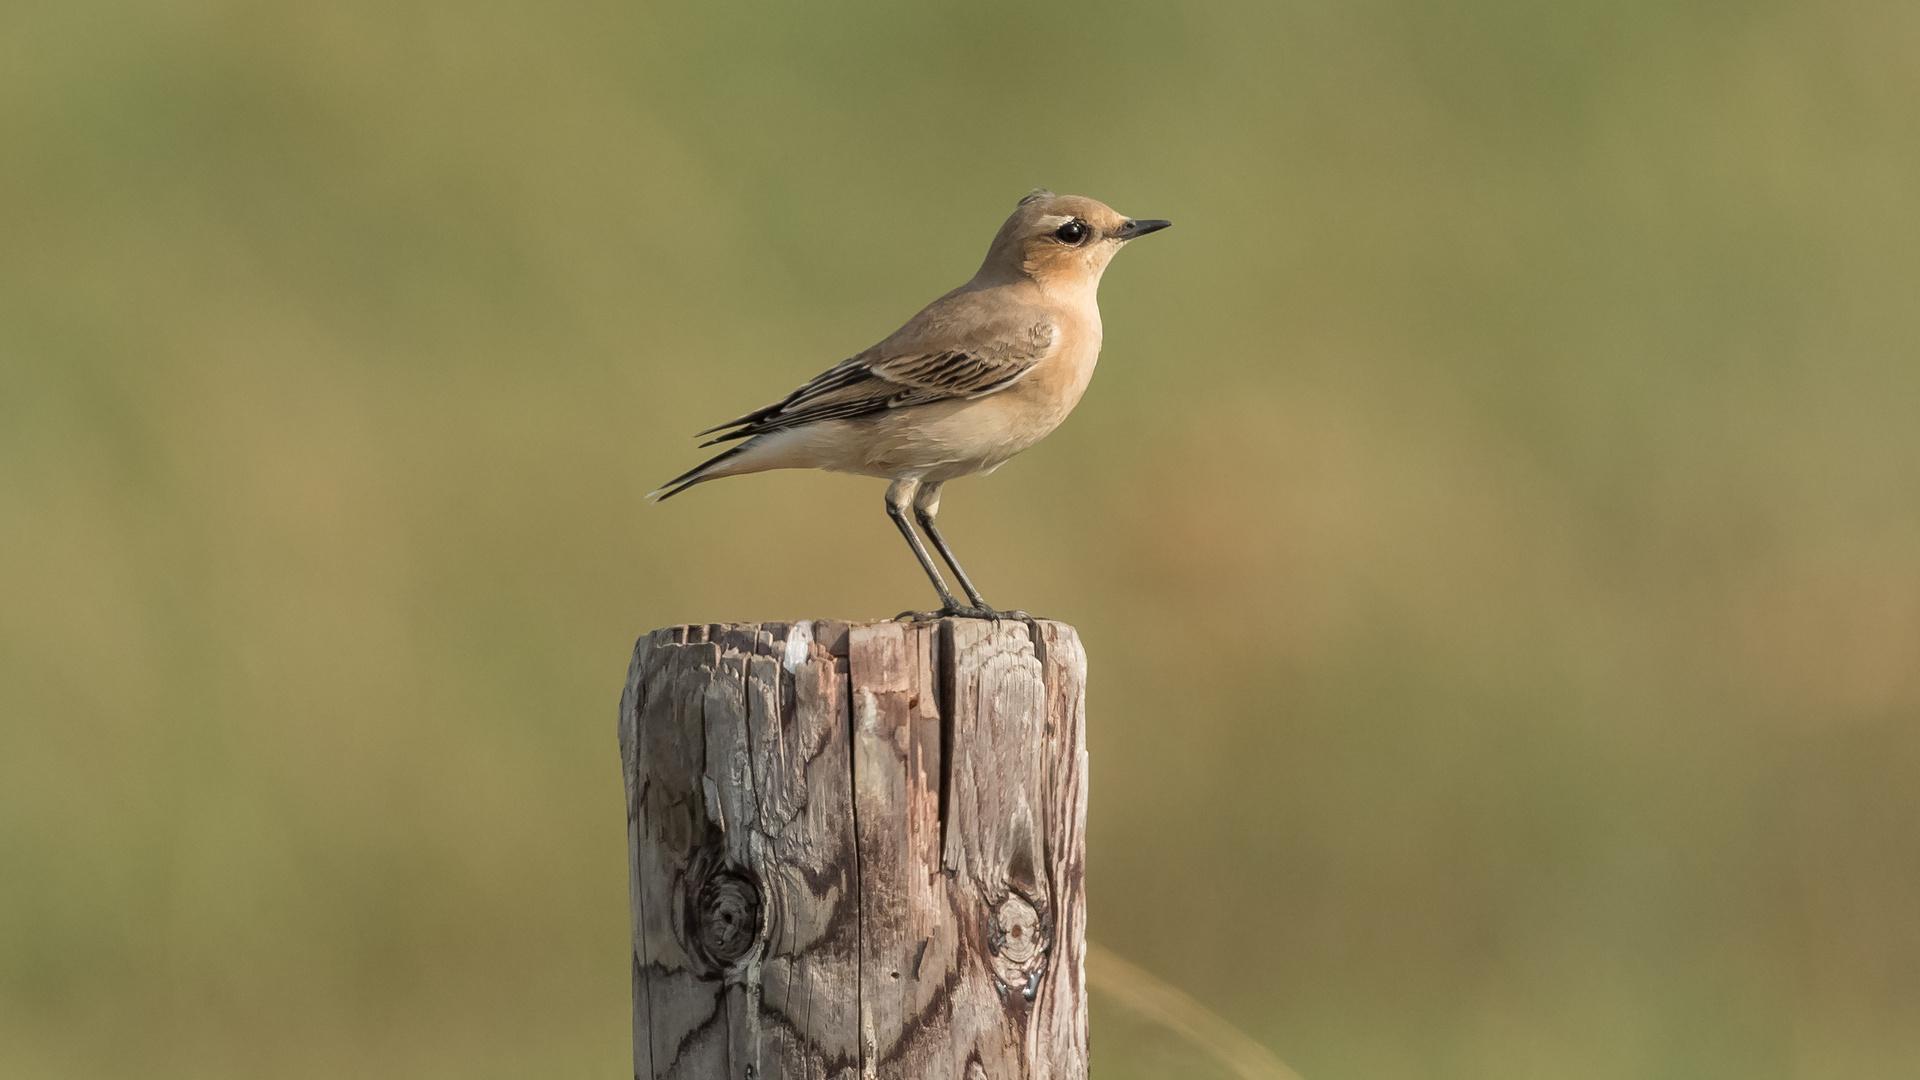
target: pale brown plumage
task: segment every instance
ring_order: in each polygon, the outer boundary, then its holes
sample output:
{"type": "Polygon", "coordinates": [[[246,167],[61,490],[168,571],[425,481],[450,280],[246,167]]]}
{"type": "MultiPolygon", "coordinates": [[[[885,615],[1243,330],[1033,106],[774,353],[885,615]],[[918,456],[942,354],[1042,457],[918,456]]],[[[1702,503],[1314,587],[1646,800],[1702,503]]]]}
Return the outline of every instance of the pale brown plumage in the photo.
{"type": "Polygon", "coordinates": [[[1058,334],[1053,320],[1040,311],[1013,313],[971,336],[979,340],[955,342],[945,326],[931,324],[942,333],[930,336],[919,319],[878,345],[822,373],[779,402],[698,433],[702,436],[726,430],[703,446],[825,420],[856,418],[883,411],[929,404],[953,398],[975,398],[1002,390],[1032,370],[1054,345],[1058,334]]]}
{"type": "Polygon", "coordinates": [[[699,434],[716,436],[703,445],[744,440],[663,486],[651,496],[662,500],[711,479],[781,468],[814,468],[891,478],[887,506],[940,594],[947,614],[991,614],[934,525],[941,484],[952,478],[991,470],[1051,432],[1077,403],[1093,372],[1102,337],[1095,291],[1107,263],[1126,241],[1167,226],[1164,221],[1127,219],[1095,200],[1040,191],[1025,197],[997,234],[986,258],[973,279],[935,301],[877,345],[823,372],[781,400],[699,434]],[[908,503],[973,603],[959,605],[905,518],[908,503]]]}

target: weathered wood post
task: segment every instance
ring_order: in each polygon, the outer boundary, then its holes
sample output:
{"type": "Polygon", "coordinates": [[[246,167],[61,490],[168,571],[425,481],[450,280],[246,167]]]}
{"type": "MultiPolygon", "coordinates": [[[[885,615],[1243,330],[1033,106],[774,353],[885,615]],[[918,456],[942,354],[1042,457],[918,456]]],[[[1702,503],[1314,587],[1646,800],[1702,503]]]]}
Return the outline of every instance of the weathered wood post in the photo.
{"type": "Polygon", "coordinates": [[[622,701],[619,730],[628,800],[632,910],[635,1076],[642,1078],[986,1080],[1083,1080],[1087,1073],[1083,881],[1086,774],[1083,653],[1075,631],[1064,623],[953,619],[930,623],[805,622],[683,626],[656,631],[638,641],[622,701]]]}

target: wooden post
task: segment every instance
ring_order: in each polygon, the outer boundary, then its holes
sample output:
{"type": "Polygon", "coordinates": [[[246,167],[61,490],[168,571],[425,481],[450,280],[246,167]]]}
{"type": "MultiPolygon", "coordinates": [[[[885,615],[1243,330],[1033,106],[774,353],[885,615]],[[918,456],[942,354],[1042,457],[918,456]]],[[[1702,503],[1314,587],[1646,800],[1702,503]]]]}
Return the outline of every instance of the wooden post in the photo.
{"type": "Polygon", "coordinates": [[[619,729],[628,801],[632,911],[635,1076],[643,1079],[1082,1080],[1087,1074],[1083,880],[1085,807],[1084,652],[1065,623],[952,619],[929,623],[823,621],[669,627],[639,639],[622,700],[619,729]]]}

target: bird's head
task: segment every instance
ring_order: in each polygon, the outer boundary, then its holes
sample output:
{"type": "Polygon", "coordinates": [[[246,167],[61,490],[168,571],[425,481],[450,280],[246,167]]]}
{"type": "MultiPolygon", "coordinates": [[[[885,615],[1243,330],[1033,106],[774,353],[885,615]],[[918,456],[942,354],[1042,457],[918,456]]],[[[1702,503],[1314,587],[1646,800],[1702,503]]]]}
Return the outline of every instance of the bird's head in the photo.
{"type": "Polygon", "coordinates": [[[1130,219],[1094,199],[1037,190],[1023,198],[1000,229],[981,268],[981,275],[996,278],[1019,275],[1032,278],[1043,286],[1090,287],[1097,284],[1110,259],[1127,241],[1170,226],[1171,222],[1155,219],[1130,219]]]}

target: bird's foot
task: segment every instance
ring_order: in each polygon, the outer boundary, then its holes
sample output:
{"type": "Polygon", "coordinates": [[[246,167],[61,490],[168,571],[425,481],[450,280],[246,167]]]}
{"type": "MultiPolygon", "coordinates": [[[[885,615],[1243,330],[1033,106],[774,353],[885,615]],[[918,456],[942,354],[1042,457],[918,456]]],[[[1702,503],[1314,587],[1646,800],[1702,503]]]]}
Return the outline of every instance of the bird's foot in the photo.
{"type": "Polygon", "coordinates": [[[894,621],[913,622],[937,621],[946,618],[966,618],[996,620],[1032,621],[1032,617],[1023,611],[1013,610],[998,610],[990,607],[952,604],[935,611],[906,611],[895,617],[894,621]]]}

